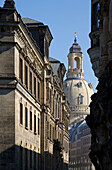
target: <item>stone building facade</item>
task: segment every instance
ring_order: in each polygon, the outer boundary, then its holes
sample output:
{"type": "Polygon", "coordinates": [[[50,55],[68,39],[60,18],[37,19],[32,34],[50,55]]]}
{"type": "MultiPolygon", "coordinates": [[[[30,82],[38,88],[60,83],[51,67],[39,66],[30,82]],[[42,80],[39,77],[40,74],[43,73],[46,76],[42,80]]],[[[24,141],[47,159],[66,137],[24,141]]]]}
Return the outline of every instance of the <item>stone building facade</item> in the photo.
{"type": "Polygon", "coordinates": [[[27,169],[47,170],[64,169],[68,169],[69,157],[69,142],[68,125],[70,110],[63,88],[63,79],[65,72],[65,68],[64,64],[49,57],[49,49],[50,43],[53,38],[49,29],[49,27],[40,22],[26,18],[22,19],[15,8],[15,4],[13,0],[6,0],[3,7],[0,10],[0,170],[27,169]]]}
{"type": "Polygon", "coordinates": [[[97,87],[97,93],[95,93],[92,97],[92,102],[90,105],[90,116],[87,116],[86,120],[91,130],[91,151],[89,155],[96,169],[100,170],[111,170],[112,168],[112,113],[111,115],[112,107],[112,54],[112,0],[91,0],[91,34],[90,32],[91,45],[90,49],[88,51],[92,64],[93,69],[95,74],[99,81],[99,83],[97,87]]]}
{"type": "Polygon", "coordinates": [[[70,137],[70,161],[69,170],[78,170],[76,169],[85,170],[95,170],[95,169],[88,156],[89,151],[90,147],[91,139],[90,129],[87,125],[85,121],[86,120],[83,120],[81,121],[77,123],[76,123],[74,127],[72,127],[70,134],[71,134],[70,137]]]}

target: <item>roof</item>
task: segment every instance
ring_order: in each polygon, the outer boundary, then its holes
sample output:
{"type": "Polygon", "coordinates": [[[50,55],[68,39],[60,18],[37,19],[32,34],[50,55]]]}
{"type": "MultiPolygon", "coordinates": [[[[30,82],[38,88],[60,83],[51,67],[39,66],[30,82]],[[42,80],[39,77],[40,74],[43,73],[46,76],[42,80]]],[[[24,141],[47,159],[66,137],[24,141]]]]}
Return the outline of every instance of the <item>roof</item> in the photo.
{"type": "Polygon", "coordinates": [[[69,53],[83,53],[81,51],[81,47],[79,46],[76,39],[75,39],[73,44],[69,51],[71,52],[69,53]]]}
{"type": "Polygon", "coordinates": [[[49,62],[54,63],[60,63],[60,61],[53,58],[49,57],[49,62]]]}
{"type": "Polygon", "coordinates": [[[23,22],[26,24],[40,24],[44,25],[42,22],[34,20],[35,19],[26,18],[22,18],[23,22]]]}
{"type": "Polygon", "coordinates": [[[57,73],[60,63],[61,62],[53,58],[49,57],[49,61],[51,65],[51,66],[53,69],[54,75],[57,75],[57,73]]]}

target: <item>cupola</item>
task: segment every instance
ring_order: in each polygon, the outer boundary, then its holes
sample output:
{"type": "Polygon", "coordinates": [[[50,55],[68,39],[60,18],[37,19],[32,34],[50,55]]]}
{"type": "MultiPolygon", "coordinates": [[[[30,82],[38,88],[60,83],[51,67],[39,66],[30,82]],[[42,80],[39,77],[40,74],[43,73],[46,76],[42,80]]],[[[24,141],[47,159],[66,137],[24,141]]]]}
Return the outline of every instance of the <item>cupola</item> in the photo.
{"type": "Polygon", "coordinates": [[[83,53],[81,52],[81,48],[77,42],[77,38],[76,33],[75,31],[75,37],[74,42],[72,46],[69,51],[68,58],[68,67],[67,78],[84,78],[83,65],[82,66],[83,62],[83,53]]]}

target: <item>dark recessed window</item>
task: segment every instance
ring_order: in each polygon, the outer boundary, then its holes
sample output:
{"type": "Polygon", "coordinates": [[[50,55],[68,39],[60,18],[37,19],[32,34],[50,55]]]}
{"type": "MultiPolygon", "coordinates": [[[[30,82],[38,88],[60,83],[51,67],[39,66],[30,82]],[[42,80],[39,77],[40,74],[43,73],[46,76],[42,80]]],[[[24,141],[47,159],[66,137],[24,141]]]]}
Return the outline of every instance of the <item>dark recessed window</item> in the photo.
{"type": "Polygon", "coordinates": [[[25,64],[25,84],[28,89],[28,68],[25,64]]]}
{"type": "Polygon", "coordinates": [[[98,18],[98,11],[100,10],[100,6],[99,3],[95,3],[93,6],[92,15],[92,31],[96,31],[99,27],[99,22],[100,22],[98,18]]]}
{"type": "Polygon", "coordinates": [[[34,152],[34,170],[36,170],[36,152],[34,152]]]}
{"type": "Polygon", "coordinates": [[[23,124],[23,105],[24,104],[20,103],[20,124],[24,125],[23,124]]]}
{"type": "Polygon", "coordinates": [[[32,168],[32,150],[30,150],[30,168],[32,168]]]}
{"type": "Polygon", "coordinates": [[[1,32],[6,32],[6,27],[2,26],[4,27],[1,27],[1,32]]]}
{"type": "Polygon", "coordinates": [[[19,77],[22,83],[23,83],[23,61],[20,57],[19,64],[19,77]]]}
{"type": "Polygon", "coordinates": [[[40,135],[40,119],[38,117],[38,135],[40,135]]]}
{"type": "Polygon", "coordinates": [[[30,110],[30,130],[32,130],[32,112],[30,110]]]}
{"type": "Polygon", "coordinates": [[[36,98],[36,78],[34,76],[34,94],[36,98]]]}
{"type": "Polygon", "coordinates": [[[32,94],[32,72],[30,72],[30,90],[32,94]]]}
{"type": "Polygon", "coordinates": [[[20,146],[20,165],[22,168],[23,164],[23,147],[20,146]]]}
{"type": "Polygon", "coordinates": [[[36,115],[34,115],[34,134],[36,134],[36,115]]]}
{"type": "Polygon", "coordinates": [[[25,108],[25,127],[27,130],[28,126],[28,110],[29,109],[25,108]]]}
{"type": "Polygon", "coordinates": [[[38,99],[40,102],[40,82],[38,82],[38,99]]]}
{"type": "Polygon", "coordinates": [[[25,149],[25,169],[29,168],[28,167],[28,152],[26,148],[25,149]]]}

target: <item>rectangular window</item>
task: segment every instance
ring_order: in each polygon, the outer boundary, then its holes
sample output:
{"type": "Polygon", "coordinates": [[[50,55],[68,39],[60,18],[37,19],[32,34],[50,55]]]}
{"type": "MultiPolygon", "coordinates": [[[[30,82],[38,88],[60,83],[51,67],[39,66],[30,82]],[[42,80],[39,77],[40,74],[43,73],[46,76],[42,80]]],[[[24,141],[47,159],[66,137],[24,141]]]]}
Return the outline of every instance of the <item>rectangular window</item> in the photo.
{"type": "Polygon", "coordinates": [[[40,169],[40,155],[38,153],[38,170],[40,169]]]}
{"type": "Polygon", "coordinates": [[[25,127],[27,130],[28,126],[28,110],[29,109],[25,108],[25,127]]]}
{"type": "Polygon", "coordinates": [[[34,76],[34,94],[36,98],[36,78],[34,76]]]}
{"type": "Polygon", "coordinates": [[[50,124],[50,141],[52,138],[52,126],[50,124]]]}
{"type": "Polygon", "coordinates": [[[53,139],[55,139],[55,130],[53,126],[53,139]]]}
{"type": "Polygon", "coordinates": [[[28,89],[28,68],[25,64],[25,84],[28,89]]]}
{"type": "Polygon", "coordinates": [[[98,12],[100,8],[100,7],[99,3],[95,3],[93,6],[92,15],[92,31],[96,31],[99,27],[99,21],[98,16],[98,12]]]}
{"type": "Polygon", "coordinates": [[[20,165],[22,168],[23,164],[23,149],[20,145],[20,165]]]}
{"type": "Polygon", "coordinates": [[[30,130],[32,130],[32,112],[30,110],[30,130]]]}
{"type": "Polygon", "coordinates": [[[83,104],[83,96],[80,96],[80,104],[83,104]]]}
{"type": "Polygon", "coordinates": [[[32,94],[32,72],[30,72],[30,90],[32,94]]]}
{"type": "Polygon", "coordinates": [[[40,119],[38,117],[38,135],[40,135],[40,119]]]}
{"type": "Polygon", "coordinates": [[[22,83],[23,83],[23,61],[20,57],[19,64],[19,77],[22,83]]]}
{"type": "Polygon", "coordinates": [[[36,152],[34,152],[34,170],[36,170],[36,152]]]}
{"type": "Polygon", "coordinates": [[[34,134],[36,134],[36,115],[34,115],[34,134]]]}
{"type": "Polygon", "coordinates": [[[38,99],[40,102],[40,82],[38,82],[38,99]]]}
{"type": "Polygon", "coordinates": [[[23,124],[23,105],[24,104],[20,103],[20,124],[24,125],[23,124]]]}
{"type": "Polygon", "coordinates": [[[30,150],[30,168],[32,168],[32,150],[30,150]]]}
{"type": "Polygon", "coordinates": [[[28,167],[28,154],[27,156],[28,153],[26,147],[25,149],[25,169],[29,168],[28,167]]]}

